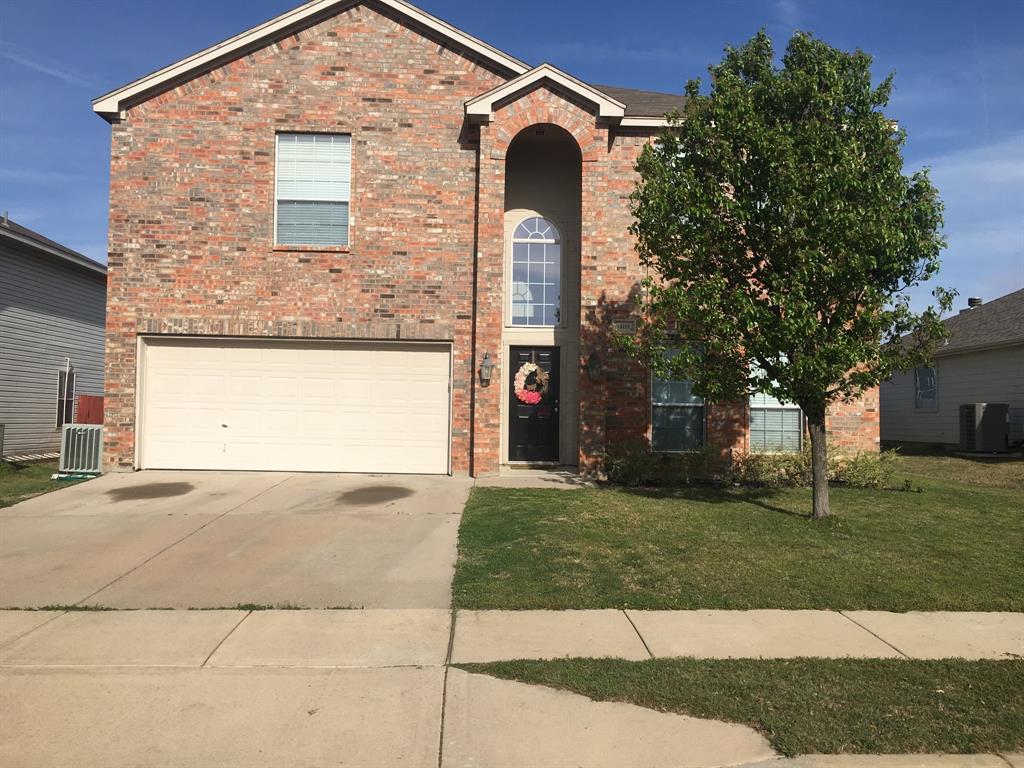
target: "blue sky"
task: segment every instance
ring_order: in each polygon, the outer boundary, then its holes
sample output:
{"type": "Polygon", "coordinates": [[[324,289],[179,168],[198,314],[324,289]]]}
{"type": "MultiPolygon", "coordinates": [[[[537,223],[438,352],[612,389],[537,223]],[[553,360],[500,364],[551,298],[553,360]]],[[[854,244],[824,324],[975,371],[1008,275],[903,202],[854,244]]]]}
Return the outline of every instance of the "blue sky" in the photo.
{"type": "MultiPolygon", "coordinates": [[[[1024,4],[1018,0],[935,2],[928,0],[766,0],[682,2],[678,0],[588,1],[517,0],[508,3],[422,0],[421,7],[531,64],[548,61],[587,81],[678,92],[689,78],[706,74],[706,66],[720,59],[723,45],[742,43],[764,25],[780,50],[794,29],[807,30],[839,48],[862,48],[874,56],[876,76],[896,71],[895,92],[888,112],[908,130],[907,171],[928,165],[946,205],[946,234],[949,241],[939,282],[960,292],[959,306],[972,294],[991,299],[1024,286],[1024,4]]],[[[1,1],[0,11],[0,210],[9,210],[13,219],[96,259],[105,261],[110,127],[91,111],[91,98],[294,7],[294,0],[63,0],[1,1]]],[[[915,305],[922,306],[928,290],[915,295],[915,305]]]]}

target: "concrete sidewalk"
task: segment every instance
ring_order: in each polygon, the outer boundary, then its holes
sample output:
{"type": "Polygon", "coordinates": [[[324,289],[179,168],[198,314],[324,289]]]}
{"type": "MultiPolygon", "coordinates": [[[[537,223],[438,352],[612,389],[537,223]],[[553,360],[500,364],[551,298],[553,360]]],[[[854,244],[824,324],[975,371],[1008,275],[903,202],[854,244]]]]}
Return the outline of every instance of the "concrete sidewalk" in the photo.
{"type": "Polygon", "coordinates": [[[452,658],[455,663],[570,657],[613,657],[634,660],[663,657],[732,658],[791,658],[795,657],[936,659],[940,658],[1007,659],[1024,657],[1024,613],[937,612],[823,611],[804,610],[692,611],[581,610],[577,611],[457,611],[452,658]]]}
{"type": "Polygon", "coordinates": [[[829,639],[848,655],[880,654],[891,646],[860,625],[869,626],[909,648],[930,642],[927,633],[945,627],[946,649],[990,658],[1020,644],[1021,616],[1008,614],[884,615],[871,617],[815,612],[457,612],[453,634],[450,610],[380,610],[166,611],[0,611],[0,764],[24,766],[196,765],[247,766],[334,765],[342,754],[351,765],[455,767],[478,765],[522,766],[755,766],[759,768],[1024,768],[1022,756],[807,756],[787,761],[776,756],[762,735],[745,726],[660,712],[624,703],[596,702],[572,693],[472,674],[447,666],[452,661],[595,654],[639,659],[686,650],[730,652],[778,655],[798,647],[836,655],[829,639]],[[845,637],[844,622],[856,631],[845,637]]]}
{"type": "Polygon", "coordinates": [[[1008,659],[1024,657],[1024,613],[913,613],[749,610],[745,611],[456,611],[454,633],[451,629],[452,612],[441,609],[360,610],[174,611],[0,611],[0,666],[26,666],[353,667],[445,666],[451,636],[451,663],[574,657],[611,657],[633,660],[688,656],[700,658],[819,658],[1008,659]]]}

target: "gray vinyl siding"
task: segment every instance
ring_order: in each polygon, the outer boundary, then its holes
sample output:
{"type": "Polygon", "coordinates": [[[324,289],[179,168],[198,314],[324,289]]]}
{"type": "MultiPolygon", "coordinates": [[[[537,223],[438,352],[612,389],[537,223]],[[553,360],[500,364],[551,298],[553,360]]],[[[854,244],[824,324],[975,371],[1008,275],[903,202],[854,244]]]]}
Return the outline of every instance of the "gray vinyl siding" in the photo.
{"type": "Polygon", "coordinates": [[[1008,403],[1010,407],[1010,442],[1024,440],[1024,344],[1011,347],[940,357],[936,361],[937,406],[933,411],[915,409],[914,372],[897,375],[881,385],[880,428],[882,441],[954,445],[959,443],[959,405],[977,402],[1008,403]]]}
{"type": "Polygon", "coordinates": [[[69,356],[76,373],[76,394],[103,395],[103,359],[105,300],[105,276],[86,269],[64,264],[53,258],[20,252],[0,243],[0,424],[5,424],[4,453],[11,454],[59,450],[60,434],[56,427],[58,376],[69,356]]]}

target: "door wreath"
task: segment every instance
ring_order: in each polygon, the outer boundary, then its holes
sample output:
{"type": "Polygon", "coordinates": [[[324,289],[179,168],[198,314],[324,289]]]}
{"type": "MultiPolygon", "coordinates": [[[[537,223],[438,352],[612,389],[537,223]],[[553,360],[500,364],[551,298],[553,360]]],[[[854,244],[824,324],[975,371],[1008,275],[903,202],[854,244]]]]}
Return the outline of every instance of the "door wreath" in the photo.
{"type": "Polygon", "coordinates": [[[520,401],[529,405],[538,405],[548,390],[549,374],[541,369],[535,363],[527,362],[520,367],[514,379],[514,395],[520,401]]]}

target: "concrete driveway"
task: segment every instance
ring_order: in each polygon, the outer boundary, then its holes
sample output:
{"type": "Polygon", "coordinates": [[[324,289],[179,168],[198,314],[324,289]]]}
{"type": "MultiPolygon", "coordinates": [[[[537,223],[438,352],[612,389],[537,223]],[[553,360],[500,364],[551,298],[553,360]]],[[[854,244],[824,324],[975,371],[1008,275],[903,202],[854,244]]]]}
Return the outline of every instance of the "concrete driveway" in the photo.
{"type": "Polygon", "coordinates": [[[121,608],[218,608],[249,604],[322,608],[449,608],[459,519],[472,482],[469,478],[422,476],[371,476],[326,474],[244,473],[150,471],[130,474],[111,474],[0,510],[0,606],[35,607],[84,603],[121,608]]]}

